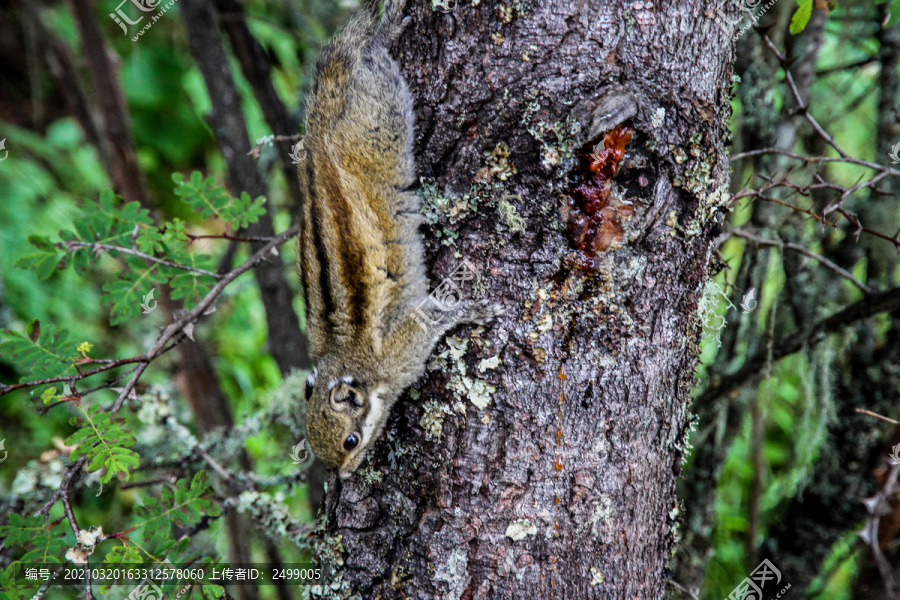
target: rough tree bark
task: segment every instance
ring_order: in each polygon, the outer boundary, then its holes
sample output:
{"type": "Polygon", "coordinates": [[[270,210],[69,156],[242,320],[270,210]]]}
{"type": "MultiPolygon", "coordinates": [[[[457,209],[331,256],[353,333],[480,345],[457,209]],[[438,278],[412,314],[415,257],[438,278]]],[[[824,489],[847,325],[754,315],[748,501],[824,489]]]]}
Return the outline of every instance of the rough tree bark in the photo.
{"type": "Polygon", "coordinates": [[[353,478],[330,481],[319,558],[335,569],[329,588],[313,589],[313,596],[380,598],[661,598],[677,528],[676,485],[684,450],[699,331],[696,316],[699,298],[710,272],[710,243],[728,193],[725,145],[731,78],[731,37],[712,22],[714,4],[694,1],[652,3],[546,0],[540,3],[460,3],[453,13],[432,12],[429,3],[416,3],[399,44],[398,57],[416,100],[418,152],[432,281],[436,284],[466,258],[484,275],[474,292],[504,303],[507,314],[482,333],[459,328],[441,345],[416,401],[408,397],[396,405],[386,435],[353,478]],[[577,268],[586,258],[573,248],[561,207],[573,173],[585,167],[577,159],[617,123],[604,117],[611,89],[635,98],[638,112],[628,121],[634,133],[613,186],[613,196],[633,203],[610,202],[603,230],[615,239],[619,224],[624,230],[620,249],[598,252],[596,269],[577,268]]]}

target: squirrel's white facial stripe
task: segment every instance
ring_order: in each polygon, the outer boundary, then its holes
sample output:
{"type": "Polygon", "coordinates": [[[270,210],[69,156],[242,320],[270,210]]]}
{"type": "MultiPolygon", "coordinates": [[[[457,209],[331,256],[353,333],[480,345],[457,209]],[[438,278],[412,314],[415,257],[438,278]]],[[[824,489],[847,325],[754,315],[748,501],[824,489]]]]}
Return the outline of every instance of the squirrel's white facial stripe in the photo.
{"type": "Polygon", "coordinates": [[[375,432],[375,429],[382,418],[384,411],[384,404],[380,396],[384,393],[384,388],[380,386],[374,389],[369,395],[369,410],[362,428],[362,448],[366,447],[370,442],[375,432]]]}

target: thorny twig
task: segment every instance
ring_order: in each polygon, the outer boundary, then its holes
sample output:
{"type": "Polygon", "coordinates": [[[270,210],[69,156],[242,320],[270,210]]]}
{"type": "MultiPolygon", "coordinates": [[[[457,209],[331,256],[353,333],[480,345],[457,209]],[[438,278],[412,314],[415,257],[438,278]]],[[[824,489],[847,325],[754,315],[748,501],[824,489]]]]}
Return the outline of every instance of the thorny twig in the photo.
{"type": "Polygon", "coordinates": [[[861,190],[869,188],[874,193],[885,193],[877,189],[876,185],[887,177],[900,177],[900,170],[850,156],[811,114],[808,103],[803,99],[794,79],[787,56],[779,50],[767,35],[761,35],[764,43],[778,60],[785,74],[785,81],[797,106],[796,113],[802,115],[819,136],[837,153],[839,157],[806,156],[778,148],[766,148],[740,153],[731,157],[731,161],[770,154],[780,155],[801,162],[803,166],[820,163],[842,163],[855,165],[876,171],[870,176],[849,187],[823,181],[818,174],[814,175],[815,183],[803,185],[790,181],[787,176],[766,178],[767,183],[757,190],[745,188],[733,196],[732,202],[748,196],[782,205],[792,210],[806,214],[837,230],[837,223],[828,221],[825,217],[834,211],[840,214],[855,228],[854,236],[864,232],[893,243],[900,250],[900,230],[892,237],[863,226],[857,216],[843,208],[843,204],[861,190]],[[804,196],[811,196],[810,191],[827,189],[840,193],[839,198],[824,208],[820,215],[764,193],[773,188],[789,188],[804,196]]]}
{"type": "MultiPolygon", "coordinates": [[[[837,230],[839,225],[835,222],[829,221],[822,216],[818,215],[812,211],[789,203],[774,197],[764,194],[762,190],[747,189],[746,188],[733,196],[733,200],[738,200],[747,197],[754,197],[766,201],[776,203],[790,209],[807,215],[822,223],[823,227],[827,226],[837,230]]],[[[871,229],[862,225],[857,216],[849,213],[844,208],[837,208],[836,211],[847,219],[856,227],[855,234],[858,236],[860,232],[865,232],[869,234],[880,238],[893,244],[900,250],[900,230],[892,237],[871,229]]],[[[792,184],[786,183],[786,187],[792,187],[797,184],[792,184]]]]}
{"type": "Polygon", "coordinates": [[[666,582],[692,600],[701,600],[697,594],[694,590],[689,589],[682,585],[671,579],[668,579],[666,582]]]}
{"type": "Polygon", "coordinates": [[[731,156],[730,160],[734,161],[746,158],[769,154],[775,154],[784,156],[801,161],[805,164],[826,163],[844,163],[857,165],[880,171],[892,176],[900,176],[900,170],[891,168],[880,164],[852,157],[831,157],[802,155],[792,152],[775,148],[763,148],[744,152],[731,156]]]}
{"type": "Polygon", "coordinates": [[[785,74],[785,79],[788,84],[797,106],[797,112],[803,115],[804,117],[816,131],[841,157],[846,159],[849,156],[821,126],[809,111],[809,106],[803,99],[797,87],[790,69],[790,62],[786,55],[779,51],[767,34],[762,36],[765,45],[775,54],[785,74]]]}

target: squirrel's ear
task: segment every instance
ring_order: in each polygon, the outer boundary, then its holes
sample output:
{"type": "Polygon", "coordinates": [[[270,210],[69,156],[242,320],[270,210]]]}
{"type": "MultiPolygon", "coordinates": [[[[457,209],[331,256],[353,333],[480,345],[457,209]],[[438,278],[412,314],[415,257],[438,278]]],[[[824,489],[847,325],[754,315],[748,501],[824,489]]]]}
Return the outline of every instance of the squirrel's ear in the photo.
{"type": "Polygon", "coordinates": [[[317,374],[317,370],[314,368],[312,372],[311,371],[306,380],[304,393],[304,397],[307,402],[310,400],[312,394],[316,379],[317,374]]]}
{"type": "MultiPolygon", "coordinates": [[[[332,402],[337,405],[344,405],[348,407],[352,407],[357,409],[362,408],[363,404],[362,396],[357,389],[346,383],[342,383],[335,387],[332,392],[332,402]]],[[[334,406],[340,410],[344,410],[344,407],[334,406]]]]}

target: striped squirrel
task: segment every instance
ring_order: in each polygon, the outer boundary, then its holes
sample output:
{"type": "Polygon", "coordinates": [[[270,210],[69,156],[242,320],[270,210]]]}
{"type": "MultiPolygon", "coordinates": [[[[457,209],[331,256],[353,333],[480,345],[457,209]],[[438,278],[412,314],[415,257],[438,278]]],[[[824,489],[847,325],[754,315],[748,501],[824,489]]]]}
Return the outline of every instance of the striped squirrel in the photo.
{"type": "Polygon", "coordinates": [[[388,46],[397,38],[405,22],[400,19],[406,0],[387,0],[384,18],[379,22],[376,3],[372,2],[322,49],[306,111],[305,159],[298,166],[302,203],[298,258],[305,300],[308,330],[315,368],[306,382],[306,428],[311,449],[326,465],[338,469],[344,479],[359,467],[367,450],[380,436],[391,409],[401,394],[424,373],[426,358],[446,332],[459,323],[483,323],[500,313],[499,307],[483,302],[461,301],[460,310],[444,312],[427,328],[411,316],[427,297],[428,283],[425,271],[414,158],[412,97],[395,61],[389,55],[388,46]]]}

